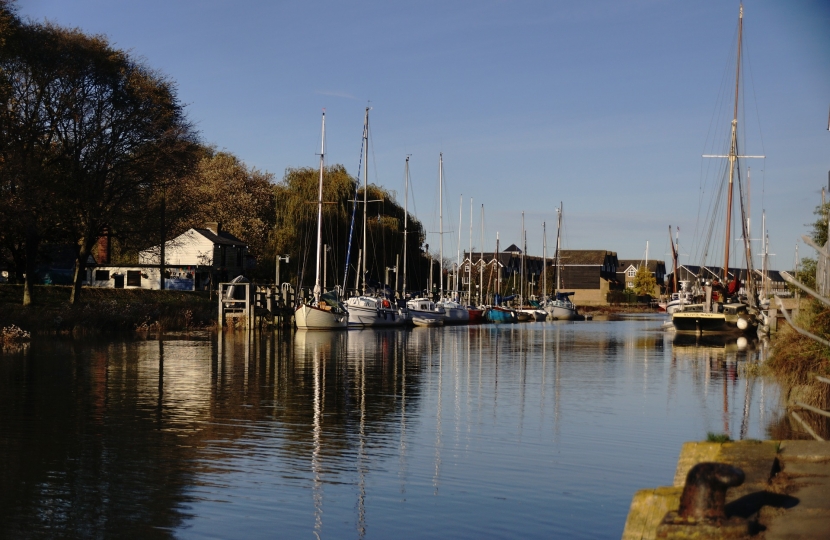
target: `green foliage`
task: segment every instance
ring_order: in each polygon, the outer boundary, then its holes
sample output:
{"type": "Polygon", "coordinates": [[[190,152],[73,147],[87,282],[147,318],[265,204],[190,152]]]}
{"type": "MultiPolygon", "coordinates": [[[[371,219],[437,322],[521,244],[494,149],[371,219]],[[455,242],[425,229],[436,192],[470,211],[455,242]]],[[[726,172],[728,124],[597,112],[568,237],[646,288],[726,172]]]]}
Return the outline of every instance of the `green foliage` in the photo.
{"type": "Polygon", "coordinates": [[[643,265],[638,268],[634,278],[634,291],[640,296],[649,295],[654,296],[657,284],[656,279],[648,269],[647,267],[643,265]]]}
{"type": "Polygon", "coordinates": [[[808,224],[812,229],[810,233],[811,238],[819,245],[823,246],[827,243],[828,237],[828,220],[830,217],[830,202],[820,205],[818,205],[813,212],[817,219],[812,223],[808,224]]]}
{"type": "Polygon", "coordinates": [[[707,432],[707,442],[719,443],[723,443],[731,441],[731,437],[727,434],[717,434],[713,432],[707,432]]]}
{"type": "MultiPolygon", "coordinates": [[[[293,280],[301,275],[304,288],[311,286],[314,278],[319,168],[297,168],[287,170],[282,180],[275,186],[276,216],[268,257],[262,262],[265,267],[274,268],[275,254],[290,255],[291,261],[281,274],[281,280],[293,280]]],[[[325,168],[323,182],[323,243],[328,246],[326,275],[329,289],[335,284],[342,284],[345,267],[354,197],[358,183],[341,164],[325,168]]],[[[387,267],[395,267],[397,255],[401,256],[397,263],[402,264],[404,211],[388,191],[370,184],[367,194],[368,202],[367,221],[367,270],[370,279],[383,282],[387,267]]],[[[407,289],[411,291],[425,287],[429,261],[423,256],[422,246],[426,236],[421,223],[410,214],[408,221],[407,260],[407,289]]],[[[362,214],[362,203],[358,203],[352,239],[348,288],[353,288],[357,270],[358,250],[362,248],[363,221],[362,214]]],[[[358,196],[359,201],[363,200],[362,188],[358,196]]],[[[394,282],[394,274],[390,272],[390,281],[394,282]]]]}

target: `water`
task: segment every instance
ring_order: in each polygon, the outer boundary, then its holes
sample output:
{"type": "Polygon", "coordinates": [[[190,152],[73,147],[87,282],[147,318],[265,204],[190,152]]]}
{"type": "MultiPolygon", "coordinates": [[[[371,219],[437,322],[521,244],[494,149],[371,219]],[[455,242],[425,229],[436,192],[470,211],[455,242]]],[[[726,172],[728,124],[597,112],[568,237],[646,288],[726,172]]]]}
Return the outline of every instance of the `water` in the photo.
{"type": "Polygon", "coordinates": [[[661,319],[633,316],[624,320],[401,330],[297,333],[281,339],[269,334],[248,344],[244,333],[167,338],[162,341],[96,342],[38,340],[23,350],[0,355],[0,537],[357,538],[619,538],[633,493],[640,488],[671,484],[681,443],[705,438],[707,432],[728,433],[734,438],[766,438],[769,427],[780,415],[778,388],[767,380],[745,377],[742,367],[764,358],[765,345],[681,344],[659,330],[661,319]]]}

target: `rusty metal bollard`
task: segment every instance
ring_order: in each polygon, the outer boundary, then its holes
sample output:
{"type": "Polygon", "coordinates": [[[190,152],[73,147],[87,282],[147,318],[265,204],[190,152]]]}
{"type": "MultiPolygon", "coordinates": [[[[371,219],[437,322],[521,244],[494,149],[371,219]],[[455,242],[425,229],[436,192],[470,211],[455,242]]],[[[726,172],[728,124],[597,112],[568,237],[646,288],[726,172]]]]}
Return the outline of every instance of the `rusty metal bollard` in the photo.
{"type": "Polygon", "coordinates": [[[739,517],[728,517],[725,510],[727,489],[741,485],[745,479],[745,474],[740,468],[721,463],[705,462],[696,465],[689,471],[681,498],[678,512],[668,512],[657,530],[657,538],[736,539],[747,538],[749,533],[747,520],[739,517]]]}
{"type": "Polygon", "coordinates": [[[697,520],[718,521],[726,519],[725,506],[726,492],[728,488],[741,485],[745,479],[744,472],[740,469],[723,463],[705,462],[696,465],[689,471],[681,497],[678,515],[682,518],[692,518],[697,520]]]}

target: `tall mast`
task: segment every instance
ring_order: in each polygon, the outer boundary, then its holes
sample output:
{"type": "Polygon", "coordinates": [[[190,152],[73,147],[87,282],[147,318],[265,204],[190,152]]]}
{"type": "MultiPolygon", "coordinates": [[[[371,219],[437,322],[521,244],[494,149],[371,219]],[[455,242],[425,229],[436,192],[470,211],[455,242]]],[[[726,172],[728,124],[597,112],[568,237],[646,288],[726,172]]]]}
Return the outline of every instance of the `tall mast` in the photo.
{"type": "Polygon", "coordinates": [[[555,281],[554,288],[558,291],[561,287],[561,275],[560,268],[561,264],[560,243],[561,228],[563,209],[563,204],[561,201],[558,211],[557,240],[556,243],[555,266],[555,281]]]}
{"type": "Polygon", "coordinates": [[[405,172],[405,186],[404,231],[403,267],[402,293],[401,297],[405,299],[406,295],[406,277],[407,255],[408,214],[408,195],[409,173],[409,156],[406,157],[405,172]]]}
{"type": "Polygon", "coordinates": [[[460,253],[461,231],[463,212],[463,193],[460,197],[459,206],[459,223],[458,232],[457,255],[457,260],[455,274],[455,291],[458,296],[457,301],[461,302],[460,301],[461,294],[460,285],[460,253]]]}
{"type": "Polygon", "coordinates": [[[472,293],[472,254],[473,222],[473,199],[471,196],[470,201],[470,249],[469,254],[468,277],[468,304],[471,305],[473,304],[472,293]]]}
{"type": "Polygon", "coordinates": [[[363,137],[364,149],[364,174],[363,189],[364,193],[363,208],[363,221],[362,276],[362,295],[366,295],[366,260],[368,259],[367,242],[367,214],[368,170],[368,142],[369,120],[369,113],[370,107],[367,106],[365,110],[364,131],[363,137]]]}
{"type": "MultiPolygon", "coordinates": [[[[672,236],[671,225],[669,225],[669,234],[670,244],[672,248],[673,262],[673,292],[678,292],[677,287],[677,256],[678,258],[677,249],[677,242],[672,240],[672,236]]],[[[678,236],[679,234],[679,228],[678,230],[678,236]]]]}
{"type": "Polygon", "coordinates": [[[442,202],[443,180],[443,160],[442,153],[439,153],[439,278],[440,276],[439,285],[439,297],[443,302],[443,213],[442,202]]]}
{"type": "Polygon", "coordinates": [[[735,94],[732,125],[731,132],[731,145],[729,155],[729,178],[727,198],[726,218],[725,247],[723,274],[723,279],[724,283],[729,282],[728,271],[730,253],[731,231],[731,215],[733,203],[733,181],[737,157],[737,124],[741,59],[742,29],[743,9],[741,4],[739,12],[738,47],[737,52],[736,75],[735,94]]]}
{"type": "Polygon", "coordinates": [[[546,283],[547,256],[546,247],[546,224],[547,223],[543,222],[543,283],[542,302],[544,302],[546,298],[547,294],[546,283]]]}
{"type": "Polygon", "coordinates": [[[519,305],[522,306],[524,301],[525,265],[526,238],[525,227],[525,214],[522,210],[522,239],[523,245],[521,253],[520,278],[519,289],[519,295],[520,301],[519,305]]]}
{"type": "Polygon", "coordinates": [[[480,259],[479,264],[480,268],[479,277],[479,306],[483,305],[484,285],[483,283],[484,269],[483,247],[484,243],[484,206],[482,203],[481,208],[480,219],[481,223],[480,246],[480,259]]]}
{"type": "Polygon", "coordinates": [[[316,258],[316,268],[315,284],[313,292],[314,293],[315,303],[319,302],[321,291],[320,271],[321,263],[322,237],[322,207],[323,187],[324,165],[325,143],[325,109],[322,114],[322,127],[320,161],[320,169],[318,190],[317,213],[317,235],[316,258]]]}
{"type": "Polygon", "coordinates": [[[496,251],[496,259],[497,281],[497,294],[501,295],[501,266],[499,260],[499,233],[497,230],[496,251]]]}

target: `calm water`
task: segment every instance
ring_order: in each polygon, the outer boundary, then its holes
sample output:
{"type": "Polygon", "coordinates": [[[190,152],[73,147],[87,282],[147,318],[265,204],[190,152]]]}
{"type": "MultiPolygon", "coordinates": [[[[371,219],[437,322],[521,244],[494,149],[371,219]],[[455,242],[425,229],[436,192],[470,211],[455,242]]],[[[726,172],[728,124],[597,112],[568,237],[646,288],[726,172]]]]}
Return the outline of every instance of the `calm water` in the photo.
{"type": "Polygon", "coordinates": [[[671,484],[681,442],[705,438],[708,431],[729,433],[733,438],[763,438],[779,414],[778,388],[763,380],[745,377],[741,365],[764,358],[764,345],[756,343],[741,351],[733,344],[681,344],[659,330],[661,318],[634,317],[623,320],[381,331],[311,332],[258,338],[249,345],[244,333],[132,342],[82,342],[39,340],[21,351],[0,353],[0,536],[19,537],[346,538],[620,538],[632,494],[639,488],[671,484]]]}

